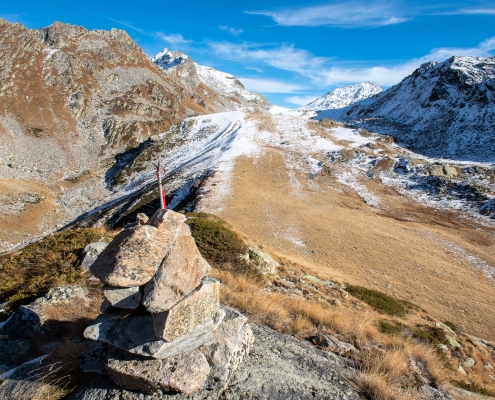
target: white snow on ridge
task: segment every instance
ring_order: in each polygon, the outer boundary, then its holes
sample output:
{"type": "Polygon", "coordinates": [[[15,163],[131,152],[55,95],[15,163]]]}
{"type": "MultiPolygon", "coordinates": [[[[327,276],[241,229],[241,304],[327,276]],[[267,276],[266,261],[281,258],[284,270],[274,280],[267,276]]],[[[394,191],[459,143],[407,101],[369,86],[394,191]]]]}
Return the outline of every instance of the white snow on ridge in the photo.
{"type": "Polygon", "coordinates": [[[342,108],[367,98],[383,91],[383,89],[378,85],[367,82],[338,88],[331,91],[300,109],[305,110],[322,110],[342,108]]]}
{"type": "Polygon", "coordinates": [[[256,101],[261,99],[261,96],[257,93],[246,90],[241,81],[232,75],[224,72],[219,71],[213,68],[196,64],[197,73],[200,79],[203,83],[221,94],[228,95],[237,95],[249,101],[256,101]]]}

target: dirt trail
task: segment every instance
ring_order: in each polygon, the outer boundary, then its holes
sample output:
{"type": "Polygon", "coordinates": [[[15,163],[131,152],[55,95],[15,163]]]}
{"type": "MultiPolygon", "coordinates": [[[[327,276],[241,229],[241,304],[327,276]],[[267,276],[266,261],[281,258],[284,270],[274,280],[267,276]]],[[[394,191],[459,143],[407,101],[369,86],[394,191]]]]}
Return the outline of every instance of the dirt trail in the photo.
{"type": "MultiPolygon", "coordinates": [[[[286,167],[286,154],[277,149],[267,149],[263,155],[256,158],[238,158],[231,177],[232,186],[230,194],[220,205],[212,201],[216,196],[205,196],[200,205],[202,210],[216,213],[247,237],[275,254],[289,258],[348,283],[358,284],[377,289],[419,305],[440,320],[454,322],[470,333],[495,341],[495,314],[493,310],[495,295],[495,280],[490,279],[466,257],[470,255],[491,265],[495,264],[494,244],[495,240],[494,230],[471,223],[465,223],[454,213],[435,210],[412,202],[387,187],[371,181],[368,186],[380,199],[382,210],[369,206],[352,190],[326,175],[319,175],[313,180],[286,167]]],[[[210,188],[214,191],[215,177],[210,188]]]]}

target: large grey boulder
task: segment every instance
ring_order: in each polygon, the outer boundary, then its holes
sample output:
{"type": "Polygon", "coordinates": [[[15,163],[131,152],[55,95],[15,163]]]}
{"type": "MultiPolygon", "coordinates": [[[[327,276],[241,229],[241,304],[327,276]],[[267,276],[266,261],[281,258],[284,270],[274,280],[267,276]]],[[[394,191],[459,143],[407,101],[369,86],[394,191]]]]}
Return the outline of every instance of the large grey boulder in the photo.
{"type": "Polygon", "coordinates": [[[173,392],[179,392],[189,394],[201,388],[210,372],[210,368],[204,354],[197,350],[163,359],[146,359],[114,348],[110,348],[109,352],[107,369],[112,380],[121,387],[131,390],[140,391],[147,393],[152,393],[159,390],[173,392]]]}
{"type": "Polygon", "coordinates": [[[217,280],[210,278],[205,278],[198,288],[182,299],[168,311],[156,314],[152,314],[154,329],[159,338],[169,342],[173,341],[181,336],[189,334],[208,318],[210,318],[219,305],[219,294],[220,284],[217,280]]]}
{"type": "Polygon", "coordinates": [[[361,398],[347,378],[355,372],[347,360],[331,353],[325,352],[295,338],[278,333],[264,326],[250,325],[255,338],[253,349],[232,375],[227,388],[222,381],[217,387],[208,389],[204,387],[190,395],[157,393],[153,395],[147,395],[122,389],[105,377],[85,383],[69,396],[69,400],[153,400],[157,399],[192,400],[220,399],[229,400],[245,399],[284,400],[328,399],[357,400],[361,398]]]}
{"type": "Polygon", "coordinates": [[[276,270],[279,265],[271,256],[264,252],[258,249],[248,246],[248,252],[249,260],[257,266],[260,271],[264,274],[275,274],[276,270]]]}
{"type": "MultiPolygon", "coordinates": [[[[184,296],[192,292],[199,284],[202,278],[207,275],[210,270],[210,266],[201,255],[192,236],[188,225],[182,222],[177,228],[177,233],[175,241],[162,262],[158,271],[150,281],[145,285],[145,294],[143,303],[147,310],[153,313],[157,313],[169,310],[184,296]]],[[[157,225],[159,230],[163,229],[168,225],[165,221],[169,222],[174,219],[181,220],[171,211],[167,211],[164,217],[170,217],[171,219],[166,218],[159,224],[153,221],[157,225]]]]}
{"type": "Polygon", "coordinates": [[[99,255],[109,244],[105,242],[95,242],[87,245],[84,249],[84,257],[81,264],[83,271],[90,271],[91,266],[96,260],[99,255]]]}
{"type": "Polygon", "coordinates": [[[206,387],[210,389],[222,384],[226,385],[234,372],[239,366],[252,348],[254,341],[254,337],[251,329],[247,322],[247,318],[237,311],[229,307],[223,307],[226,315],[220,326],[214,331],[210,341],[199,349],[206,357],[210,365],[211,369],[206,387]]]}
{"type": "Polygon", "coordinates": [[[157,271],[169,248],[175,240],[175,231],[163,231],[149,225],[138,225],[129,229],[126,229],[119,233],[98,257],[91,267],[92,274],[107,285],[118,287],[134,287],[142,285],[148,282],[157,271]]]}
{"type": "Polygon", "coordinates": [[[209,319],[208,318],[194,330],[188,334],[182,336],[171,342],[167,342],[158,338],[154,330],[151,314],[131,315],[120,320],[111,320],[104,314],[100,315],[91,325],[86,328],[84,335],[87,339],[98,340],[109,344],[113,346],[132,353],[153,358],[161,359],[194,350],[210,341],[214,330],[219,326],[226,314],[220,306],[209,319]]]}
{"type": "Polygon", "coordinates": [[[117,307],[123,309],[134,309],[138,308],[141,304],[142,297],[142,293],[139,287],[122,288],[108,287],[104,287],[103,292],[105,297],[113,307],[117,307]]]}

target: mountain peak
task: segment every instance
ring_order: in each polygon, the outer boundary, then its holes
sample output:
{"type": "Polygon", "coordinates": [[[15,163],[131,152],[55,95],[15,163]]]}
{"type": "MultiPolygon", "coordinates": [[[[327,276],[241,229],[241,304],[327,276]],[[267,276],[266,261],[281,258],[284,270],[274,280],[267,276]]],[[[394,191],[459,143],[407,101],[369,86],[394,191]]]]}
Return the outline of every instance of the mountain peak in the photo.
{"type": "Polygon", "coordinates": [[[163,69],[166,70],[173,67],[181,64],[189,58],[187,55],[177,50],[172,51],[165,47],[164,49],[150,59],[153,62],[163,69]]]}
{"type": "Polygon", "coordinates": [[[326,94],[305,106],[301,109],[321,110],[341,108],[365,99],[383,91],[383,90],[380,86],[367,81],[362,83],[356,84],[334,89],[326,94]]]}

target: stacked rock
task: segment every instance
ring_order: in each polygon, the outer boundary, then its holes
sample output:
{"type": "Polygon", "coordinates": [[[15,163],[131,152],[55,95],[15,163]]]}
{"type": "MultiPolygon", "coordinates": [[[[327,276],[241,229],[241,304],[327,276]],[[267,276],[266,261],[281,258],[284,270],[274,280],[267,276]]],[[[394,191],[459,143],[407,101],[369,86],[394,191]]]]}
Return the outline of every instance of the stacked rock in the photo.
{"type": "Polygon", "coordinates": [[[232,309],[219,304],[219,282],[206,276],[211,268],[199,252],[183,215],[172,211],[158,210],[149,221],[139,217],[137,224],[120,232],[91,266],[91,272],[105,284],[104,293],[106,300],[102,308],[102,314],[85,330],[84,337],[106,344],[98,348],[98,357],[82,354],[82,367],[87,371],[106,373],[119,385],[127,389],[147,392],[162,391],[190,393],[201,388],[211,388],[225,384],[252,346],[253,336],[245,316],[232,309]]]}

